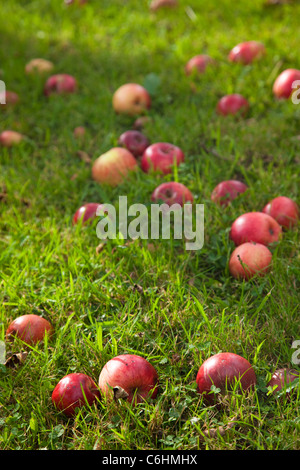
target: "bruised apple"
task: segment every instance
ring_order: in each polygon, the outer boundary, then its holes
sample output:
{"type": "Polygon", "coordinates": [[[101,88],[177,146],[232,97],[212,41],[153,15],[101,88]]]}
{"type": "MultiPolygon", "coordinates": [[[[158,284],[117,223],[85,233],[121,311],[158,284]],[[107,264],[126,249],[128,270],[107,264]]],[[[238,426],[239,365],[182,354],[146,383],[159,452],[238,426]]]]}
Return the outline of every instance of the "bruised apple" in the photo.
{"type": "Polygon", "coordinates": [[[213,190],[211,196],[211,200],[221,206],[226,206],[241,194],[245,192],[248,188],[246,184],[240,181],[236,180],[227,180],[219,183],[213,190]]]}
{"type": "Polygon", "coordinates": [[[211,356],[203,362],[198,371],[196,378],[197,388],[198,392],[202,395],[205,402],[211,405],[217,402],[217,395],[219,394],[223,395],[232,390],[246,391],[253,390],[256,384],[256,375],[250,363],[243,357],[234,353],[228,352],[223,352],[211,356]],[[216,393],[210,388],[213,386],[220,390],[216,393]]]}
{"type": "Polygon", "coordinates": [[[240,94],[236,93],[223,96],[217,103],[217,113],[224,116],[231,115],[239,115],[244,116],[249,108],[249,103],[247,99],[240,94]]]}
{"type": "Polygon", "coordinates": [[[262,212],[249,212],[241,215],[235,220],[231,226],[230,233],[230,237],[237,246],[246,242],[254,242],[266,245],[267,246],[280,240],[282,235],[282,228],[274,218],[269,215],[262,212]]]}
{"type": "Polygon", "coordinates": [[[126,177],[130,171],[135,171],[138,166],[137,161],[133,154],[126,149],[121,147],[114,147],[105,153],[99,156],[94,162],[92,168],[92,178],[99,183],[104,183],[112,186],[116,186],[122,182],[126,177]]]}
{"type": "Polygon", "coordinates": [[[174,166],[177,166],[184,161],[185,157],[183,150],[179,147],[173,144],[166,142],[156,142],[147,147],[144,152],[141,159],[141,168],[144,172],[155,171],[165,174],[171,173],[174,166]]]}
{"type": "Polygon", "coordinates": [[[266,52],[264,44],[258,41],[252,40],[253,41],[248,41],[237,44],[229,53],[228,57],[231,62],[235,62],[240,63],[246,65],[251,64],[255,60],[260,59],[266,52]]]}
{"type": "Polygon", "coordinates": [[[263,276],[263,275],[270,270],[272,259],[272,254],[268,247],[262,244],[250,242],[246,242],[236,247],[230,256],[229,267],[230,274],[237,279],[244,279],[248,280],[255,275],[263,276]]]}
{"type": "Polygon", "coordinates": [[[121,114],[125,114],[131,116],[142,114],[146,111],[151,107],[151,98],[149,93],[142,85],[134,83],[126,83],[118,88],[114,93],[112,100],[113,107],[116,113],[121,114]]]}
{"type": "Polygon", "coordinates": [[[98,384],[101,391],[108,399],[113,399],[123,398],[134,405],[142,402],[148,399],[152,399],[156,398],[158,391],[158,375],[156,370],[153,365],[149,363],[146,359],[138,355],[132,354],[123,354],[110,359],[105,365],[101,371],[98,384]]]}
{"type": "Polygon", "coordinates": [[[299,207],[295,201],[290,198],[284,196],[280,196],[273,199],[263,208],[262,212],[266,213],[272,217],[283,227],[288,229],[296,225],[299,219],[300,215],[299,207]]]}
{"type": "Polygon", "coordinates": [[[99,399],[100,399],[100,392],[94,380],[86,374],[76,372],[78,373],[71,373],[65,376],[58,382],[53,391],[51,396],[52,402],[56,409],[57,409],[70,418],[75,415],[76,409],[91,405],[99,399]]]}
{"type": "Polygon", "coordinates": [[[54,330],[53,326],[44,318],[38,315],[32,314],[26,314],[19,317],[12,321],[6,331],[6,336],[7,340],[11,340],[15,337],[18,338],[24,342],[29,345],[33,345],[43,340],[46,334],[50,337],[53,334],[54,330]]]}
{"type": "Polygon", "coordinates": [[[158,186],[153,192],[151,198],[152,202],[157,202],[162,201],[170,206],[174,204],[178,204],[182,206],[187,203],[193,203],[193,195],[187,187],[181,183],[177,182],[166,182],[158,186]]]}

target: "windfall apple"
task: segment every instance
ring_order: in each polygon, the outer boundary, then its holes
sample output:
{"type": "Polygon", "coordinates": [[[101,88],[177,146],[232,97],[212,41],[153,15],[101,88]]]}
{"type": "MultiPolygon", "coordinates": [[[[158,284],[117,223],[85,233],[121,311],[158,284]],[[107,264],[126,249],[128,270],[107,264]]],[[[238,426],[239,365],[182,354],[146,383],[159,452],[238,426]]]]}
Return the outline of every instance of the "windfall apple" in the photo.
{"type": "Polygon", "coordinates": [[[173,171],[174,166],[178,166],[184,161],[185,157],[183,150],[179,147],[171,143],[165,142],[156,142],[147,147],[144,152],[141,158],[141,169],[147,173],[151,171],[159,172],[163,174],[167,174],[173,171]]]}
{"type": "Polygon", "coordinates": [[[94,162],[92,166],[92,178],[99,183],[106,184],[113,186],[116,186],[123,182],[124,180],[130,172],[137,170],[138,164],[136,159],[131,152],[124,148],[120,147],[114,147],[109,150],[98,157],[94,162]]]}
{"type": "Polygon", "coordinates": [[[236,247],[232,253],[229,260],[229,271],[232,276],[237,279],[243,279],[250,280],[254,275],[263,276],[270,270],[272,261],[272,254],[268,247],[260,243],[246,242],[236,247]]]}
{"type": "Polygon", "coordinates": [[[273,92],[274,96],[278,99],[289,99],[296,88],[293,88],[293,83],[300,80],[300,70],[292,68],[289,68],[280,73],[276,79],[273,85],[273,92]]]}
{"type": "Polygon", "coordinates": [[[299,222],[300,212],[298,204],[290,198],[285,196],[278,196],[270,201],[261,211],[273,217],[283,228],[289,229],[293,227],[299,222]]]}
{"type": "Polygon", "coordinates": [[[235,199],[241,194],[245,192],[248,188],[246,184],[238,180],[227,180],[219,183],[213,190],[211,196],[211,200],[221,206],[226,207],[229,203],[235,199]]]}
{"type": "Polygon", "coordinates": [[[29,345],[34,345],[41,341],[43,341],[46,335],[50,338],[54,332],[54,329],[51,323],[43,317],[35,314],[25,314],[18,317],[11,322],[6,331],[6,338],[8,341],[14,338],[18,338],[24,342],[29,345]]]}
{"type": "Polygon", "coordinates": [[[65,74],[56,74],[49,77],[46,82],[44,88],[44,93],[47,97],[53,94],[71,94],[76,92],[78,88],[77,80],[73,76],[69,74],[65,74]]]}
{"type": "Polygon", "coordinates": [[[0,145],[4,146],[5,147],[11,147],[20,144],[24,139],[24,135],[16,131],[10,130],[5,130],[0,133],[0,145]]]}
{"type": "Polygon", "coordinates": [[[194,74],[203,74],[205,71],[208,65],[214,64],[214,60],[208,55],[204,54],[199,54],[190,58],[187,62],[185,66],[185,72],[187,76],[194,74]]]}
{"type": "Polygon", "coordinates": [[[170,206],[174,204],[178,204],[182,206],[188,203],[193,203],[194,198],[191,192],[186,186],[181,183],[177,182],[166,182],[159,185],[153,192],[151,198],[152,201],[158,203],[156,202],[162,201],[170,206]]]}
{"type": "Polygon", "coordinates": [[[232,223],[229,236],[236,246],[246,242],[254,242],[266,245],[267,246],[280,240],[282,236],[282,229],[278,222],[271,216],[262,212],[257,212],[253,211],[241,215],[232,223]]]}
{"type": "Polygon", "coordinates": [[[146,88],[139,84],[135,83],[127,83],[120,86],[114,93],[112,99],[112,103],[114,111],[119,114],[123,114],[131,116],[135,116],[140,114],[144,114],[151,106],[151,97],[149,93],[146,88]]]}
{"type": "Polygon", "coordinates": [[[118,145],[123,147],[130,151],[136,158],[141,157],[146,148],[151,144],[147,136],[138,130],[127,130],[120,135],[118,141],[118,145]]]}
{"type": "Polygon", "coordinates": [[[261,42],[253,40],[247,41],[237,44],[230,52],[228,56],[229,61],[243,64],[244,65],[248,65],[252,63],[252,62],[261,58],[265,55],[266,51],[265,45],[261,42]]]}

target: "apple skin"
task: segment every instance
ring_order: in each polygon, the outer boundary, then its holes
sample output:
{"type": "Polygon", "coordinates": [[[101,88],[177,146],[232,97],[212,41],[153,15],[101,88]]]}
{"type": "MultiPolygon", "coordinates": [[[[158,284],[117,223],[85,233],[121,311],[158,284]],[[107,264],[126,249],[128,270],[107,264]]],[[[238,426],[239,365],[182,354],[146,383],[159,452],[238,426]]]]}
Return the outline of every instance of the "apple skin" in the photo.
{"type": "Polygon", "coordinates": [[[137,130],[127,130],[121,134],[118,140],[118,145],[126,148],[137,158],[141,156],[145,150],[150,144],[149,139],[141,132],[137,130]]]}
{"type": "Polygon", "coordinates": [[[237,44],[230,52],[228,56],[229,61],[246,65],[251,64],[255,60],[260,59],[266,52],[264,44],[258,41],[248,41],[237,44]]]}
{"type": "Polygon", "coordinates": [[[0,101],[1,107],[7,107],[7,106],[11,107],[18,103],[20,100],[19,95],[15,92],[7,90],[5,92],[1,92],[0,95],[0,101]],[[5,95],[5,103],[2,103],[3,99],[2,99],[5,95]]]}
{"type": "Polygon", "coordinates": [[[262,212],[267,214],[274,218],[281,226],[288,229],[296,225],[298,221],[300,216],[300,212],[299,207],[295,201],[287,197],[283,196],[280,196],[273,199],[263,208],[262,212]]]}
{"type": "Polygon", "coordinates": [[[107,184],[112,186],[116,186],[122,182],[126,177],[129,172],[136,170],[138,166],[136,158],[127,149],[120,147],[114,147],[98,157],[94,162],[92,168],[92,178],[99,183],[107,184]]]}
{"type": "Polygon", "coordinates": [[[41,58],[34,58],[29,61],[25,66],[25,70],[26,74],[40,74],[40,75],[44,74],[49,73],[53,70],[54,66],[54,65],[51,61],[41,58]]]}
{"type": "Polygon", "coordinates": [[[96,218],[98,208],[103,208],[104,210],[104,205],[99,203],[95,203],[91,202],[92,203],[87,203],[81,206],[75,213],[72,220],[73,225],[75,225],[78,223],[86,224],[96,218]]]}
{"type": "Polygon", "coordinates": [[[250,242],[246,242],[236,247],[230,256],[229,267],[230,274],[237,279],[244,279],[248,280],[255,275],[262,276],[269,271],[272,261],[272,254],[268,247],[262,244],[250,242]]]}
{"type": "Polygon", "coordinates": [[[141,161],[141,168],[146,174],[150,171],[157,171],[166,174],[171,173],[173,169],[174,165],[180,165],[180,163],[184,162],[185,157],[184,153],[181,148],[173,144],[165,142],[156,142],[147,147],[142,156],[141,161]]]}
{"type": "Polygon", "coordinates": [[[210,405],[215,404],[217,398],[214,393],[209,393],[212,385],[220,389],[221,395],[226,394],[226,392],[235,388],[237,379],[240,387],[244,392],[255,388],[256,382],[256,375],[250,363],[244,358],[234,353],[227,352],[223,352],[214,355],[205,360],[199,369],[196,378],[197,388],[198,392],[202,395],[205,402],[210,405]]]}
{"type": "Polygon", "coordinates": [[[7,341],[14,337],[18,338],[25,342],[26,344],[30,345],[34,345],[43,340],[46,334],[50,337],[54,333],[54,329],[52,325],[44,318],[38,315],[32,314],[26,314],[17,318],[11,322],[6,331],[6,335],[7,341]]]}
{"type": "Polygon", "coordinates": [[[18,145],[24,138],[24,136],[20,133],[16,131],[10,130],[5,130],[0,133],[0,144],[5,147],[11,147],[15,145],[18,145]]]}
{"type": "Polygon", "coordinates": [[[77,372],[78,373],[71,373],[63,377],[57,384],[52,393],[51,399],[54,407],[69,417],[73,417],[76,412],[76,408],[82,408],[88,403],[90,406],[100,398],[100,392],[94,380],[86,374],[77,372]]]}
{"type": "MultiPolygon", "coordinates": [[[[275,371],[267,385],[269,387],[273,387],[276,385],[276,389],[274,389],[272,393],[275,397],[278,393],[282,391],[292,383],[295,379],[299,378],[299,372],[298,372],[294,369],[286,368],[282,368],[275,371]]],[[[293,391],[286,391],[285,395],[288,399],[291,396],[293,391]]]]}
{"type": "Polygon", "coordinates": [[[156,369],[145,359],[139,355],[131,354],[122,354],[111,359],[107,362],[101,371],[98,384],[100,389],[105,396],[109,399],[121,397],[126,399],[133,406],[144,401],[148,398],[155,399],[158,392],[158,375],[156,369]]]}
{"type": "Polygon", "coordinates": [[[44,88],[44,92],[45,96],[49,96],[54,93],[61,94],[65,94],[74,93],[78,90],[78,85],[76,79],[72,76],[68,74],[56,74],[49,77],[46,82],[44,88]]]}
{"type": "Polygon", "coordinates": [[[194,73],[201,74],[205,72],[207,66],[210,64],[214,63],[213,59],[208,55],[204,54],[200,54],[194,56],[188,60],[185,66],[185,72],[187,76],[188,76],[194,73]]]}
{"type": "Polygon", "coordinates": [[[128,83],[121,86],[114,92],[112,100],[112,104],[114,109],[116,113],[128,115],[133,116],[145,113],[151,106],[151,98],[149,93],[142,85],[134,83],[128,83]]]}
{"type": "Polygon", "coordinates": [[[241,95],[237,93],[232,93],[234,94],[225,95],[218,101],[216,110],[218,114],[225,116],[230,115],[236,115],[236,114],[244,116],[249,108],[249,104],[248,100],[241,95]]]}
{"type": "Polygon", "coordinates": [[[277,99],[288,99],[291,95],[295,89],[292,88],[292,83],[297,80],[300,80],[300,70],[290,68],[283,71],[276,79],[273,85],[273,93],[277,99]]]}
{"type": "Polygon", "coordinates": [[[282,235],[282,228],[274,218],[269,215],[262,212],[249,212],[241,215],[234,221],[231,227],[229,236],[236,246],[246,242],[253,242],[260,243],[267,246],[280,240],[282,235]]]}
{"type": "Polygon", "coordinates": [[[236,180],[227,180],[219,183],[213,190],[211,196],[211,200],[221,206],[225,207],[240,194],[245,192],[248,188],[246,184],[240,181],[236,180]]]}
{"type": "Polygon", "coordinates": [[[181,183],[177,182],[166,182],[158,186],[153,192],[151,198],[152,202],[157,202],[162,201],[170,206],[174,204],[179,204],[182,206],[187,203],[193,203],[194,198],[190,190],[186,186],[181,183]]]}

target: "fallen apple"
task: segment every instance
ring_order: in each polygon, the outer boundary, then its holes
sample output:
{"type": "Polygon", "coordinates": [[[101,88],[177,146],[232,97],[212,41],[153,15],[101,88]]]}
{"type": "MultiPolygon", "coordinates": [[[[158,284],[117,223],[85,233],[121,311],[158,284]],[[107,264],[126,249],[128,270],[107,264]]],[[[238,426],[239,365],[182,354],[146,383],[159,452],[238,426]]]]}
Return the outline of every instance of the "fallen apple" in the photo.
{"type": "Polygon", "coordinates": [[[75,213],[72,220],[73,225],[75,225],[79,223],[84,224],[91,221],[96,218],[98,208],[103,208],[104,210],[104,205],[103,205],[99,203],[87,203],[83,205],[75,212],[75,213]]]}
{"type": "Polygon", "coordinates": [[[290,198],[284,196],[280,196],[273,199],[263,208],[262,212],[266,213],[272,217],[283,227],[288,229],[296,225],[299,219],[300,215],[299,207],[295,201],[290,198]]]}
{"type": "Polygon", "coordinates": [[[50,322],[41,316],[34,314],[27,314],[20,316],[11,322],[6,331],[6,337],[8,341],[14,338],[18,338],[24,342],[29,345],[34,345],[41,341],[45,339],[46,333],[50,338],[54,332],[54,329],[50,322]]]}
{"type": "Polygon", "coordinates": [[[291,384],[295,379],[299,379],[299,373],[294,369],[286,368],[282,368],[275,371],[267,385],[269,387],[272,389],[272,395],[278,396],[283,394],[287,397],[290,398],[292,394],[293,390],[289,388],[291,384]]]}
{"type": "Polygon", "coordinates": [[[150,117],[150,116],[143,115],[136,118],[133,124],[133,129],[136,130],[142,131],[142,130],[146,125],[152,121],[152,120],[150,117]]]}
{"type": "Polygon", "coordinates": [[[155,171],[165,174],[171,173],[175,164],[176,167],[184,161],[185,157],[184,153],[181,148],[173,144],[165,142],[156,142],[147,147],[144,152],[141,159],[141,168],[144,172],[155,171]]]}
{"type": "Polygon", "coordinates": [[[229,53],[228,57],[231,62],[235,62],[240,63],[246,65],[251,64],[255,60],[260,59],[264,54],[265,56],[266,50],[264,44],[258,41],[252,40],[253,41],[248,41],[237,44],[229,53]]]}
{"type": "Polygon", "coordinates": [[[52,393],[52,402],[56,409],[62,412],[68,417],[72,417],[76,414],[76,409],[91,405],[100,399],[100,392],[94,380],[86,374],[76,372],[78,373],[71,373],[63,377],[56,385],[52,393]]]}
{"type": "Polygon", "coordinates": [[[156,11],[160,9],[160,8],[169,7],[177,7],[178,5],[178,1],[176,0],[152,0],[150,4],[150,10],[152,11],[156,11]]]}
{"type": "Polygon", "coordinates": [[[114,92],[112,100],[112,104],[114,109],[116,113],[120,114],[124,114],[132,116],[145,113],[151,106],[151,98],[149,93],[142,85],[134,83],[128,83],[121,86],[114,92]]]}
{"type": "Polygon", "coordinates": [[[24,140],[24,135],[16,131],[10,130],[5,130],[0,133],[0,144],[5,147],[11,147],[20,143],[24,140]]]}
{"type": "Polygon", "coordinates": [[[25,66],[25,72],[28,74],[44,74],[48,73],[52,71],[54,67],[54,65],[51,61],[41,58],[34,58],[29,61],[25,66]]]}
{"type": "Polygon", "coordinates": [[[211,405],[216,403],[219,394],[223,395],[232,390],[246,392],[254,389],[256,384],[256,375],[250,363],[243,357],[234,353],[225,352],[214,355],[205,360],[198,370],[196,380],[198,392],[203,396],[203,400],[208,404],[211,405]],[[212,390],[212,386],[216,387],[215,391],[212,390]]]}
{"type": "Polygon", "coordinates": [[[224,116],[231,115],[237,115],[244,116],[249,109],[249,103],[247,99],[240,94],[235,93],[233,94],[225,95],[218,101],[217,106],[217,113],[224,116]]]}
{"type": "Polygon", "coordinates": [[[86,128],[83,126],[78,126],[74,128],[73,134],[76,139],[80,139],[84,137],[86,133],[86,128]]]}
{"type": "Polygon", "coordinates": [[[131,171],[135,171],[138,167],[137,161],[130,151],[124,148],[120,147],[114,147],[98,157],[94,162],[92,168],[92,178],[99,183],[104,183],[112,186],[116,186],[122,182],[131,171]]]}
{"type": "Polygon", "coordinates": [[[293,82],[300,80],[300,70],[289,68],[280,73],[280,74],[276,79],[273,85],[273,93],[277,99],[289,99],[294,90],[293,86],[293,82]]]}
{"type": "Polygon", "coordinates": [[[241,194],[245,192],[248,188],[246,184],[238,180],[227,180],[219,183],[213,190],[211,196],[211,200],[221,206],[226,206],[241,194]]]}
{"type": "Polygon", "coordinates": [[[18,103],[20,100],[19,95],[15,92],[7,90],[5,91],[0,92],[0,103],[2,107],[11,107],[18,103]]]}
{"type": "Polygon", "coordinates": [[[158,186],[153,192],[151,198],[152,202],[157,202],[162,201],[170,206],[174,204],[179,204],[182,206],[188,203],[193,203],[193,196],[190,190],[186,186],[181,183],[177,182],[165,182],[158,186]]]}
{"type": "Polygon", "coordinates": [[[137,130],[127,130],[121,134],[118,140],[118,145],[124,147],[132,153],[136,157],[140,157],[148,146],[150,145],[149,139],[141,132],[137,130]]]}
{"type": "Polygon", "coordinates": [[[214,61],[209,55],[203,54],[199,54],[194,56],[188,60],[185,66],[185,72],[188,76],[195,73],[200,74],[204,73],[208,65],[214,63],[214,61]]]}
{"type": "Polygon", "coordinates": [[[247,242],[254,242],[263,244],[267,246],[280,240],[282,235],[282,228],[274,218],[269,215],[262,212],[249,212],[241,215],[235,220],[231,226],[230,233],[230,238],[237,246],[247,242]]]}
{"type": "Polygon", "coordinates": [[[125,354],[114,357],[107,362],[101,371],[99,378],[99,388],[108,399],[113,399],[123,398],[134,405],[142,402],[150,398],[155,399],[158,392],[158,375],[156,369],[145,359],[139,355],[131,354],[125,354]]]}
{"type": "Polygon", "coordinates": [[[229,265],[229,271],[232,276],[237,279],[244,279],[248,280],[255,275],[262,276],[266,274],[270,269],[272,261],[272,254],[268,247],[260,243],[246,242],[236,247],[230,256],[229,265]]]}
{"type": "Polygon", "coordinates": [[[49,77],[46,82],[44,88],[44,93],[46,97],[54,93],[61,94],[67,94],[76,92],[78,88],[77,80],[72,76],[68,74],[56,74],[49,77]]]}

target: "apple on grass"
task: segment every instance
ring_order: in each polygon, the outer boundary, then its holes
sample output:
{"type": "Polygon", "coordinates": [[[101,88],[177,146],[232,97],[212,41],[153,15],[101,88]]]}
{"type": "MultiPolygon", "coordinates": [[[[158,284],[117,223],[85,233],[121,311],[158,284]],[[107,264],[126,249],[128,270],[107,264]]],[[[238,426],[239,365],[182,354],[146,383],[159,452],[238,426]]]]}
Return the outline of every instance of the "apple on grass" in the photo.
{"type": "Polygon", "coordinates": [[[0,133],[0,144],[5,147],[11,147],[20,143],[24,140],[24,135],[16,131],[10,130],[5,130],[0,133]]]}
{"type": "Polygon", "coordinates": [[[188,76],[195,73],[196,74],[200,74],[204,73],[208,65],[214,63],[213,59],[208,55],[204,54],[199,54],[194,56],[188,60],[185,66],[185,72],[187,76],[188,76]]]}
{"type": "Polygon", "coordinates": [[[280,73],[280,74],[276,79],[273,85],[273,93],[277,99],[288,99],[296,88],[293,88],[293,82],[300,80],[300,70],[292,68],[289,68],[280,73]]]}
{"type": "Polygon", "coordinates": [[[250,64],[255,60],[260,59],[266,52],[264,44],[258,41],[253,40],[251,41],[247,41],[237,44],[230,52],[228,56],[229,60],[232,62],[240,63],[244,65],[250,64]]]}
{"type": "Polygon", "coordinates": [[[248,188],[246,184],[238,180],[227,180],[219,183],[213,190],[211,196],[211,200],[221,206],[226,207],[227,205],[241,194],[245,192],[248,188]]]}
{"type": "Polygon", "coordinates": [[[288,197],[280,196],[273,199],[263,208],[262,212],[267,214],[274,218],[281,226],[288,229],[296,225],[298,222],[300,215],[299,207],[295,201],[288,197]]]}
{"type": "Polygon", "coordinates": [[[138,166],[137,161],[133,154],[126,149],[121,147],[114,147],[98,157],[94,162],[92,168],[92,178],[99,183],[106,184],[113,186],[116,186],[124,181],[124,180],[131,171],[137,170],[138,166]]]}
{"type": "Polygon", "coordinates": [[[140,157],[148,146],[150,145],[149,139],[141,132],[137,130],[127,130],[120,135],[118,141],[118,145],[123,147],[130,151],[135,157],[140,157]]]}
{"type": "Polygon", "coordinates": [[[100,392],[96,384],[92,378],[86,374],[77,372],[78,373],[71,373],[65,376],[58,382],[53,391],[51,396],[52,402],[56,409],[57,409],[67,416],[72,418],[76,413],[76,409],[91,405],[100,399],[100,392]]]}
{"type": "Polygon", "coordinates": [[[225,116],[230,115],[237,115],[244,116],[250,108],[249,103],[247,99],[240,94],[236,93],[232,93],[234,94],[229,94],[224,96],[218,101],[216,110],[218,114],[225,116]]]}
{"type": "Polygon", "coordinates": [[[89,223],[87,222],[92,222],[92,220],[96,218],[98,209],[103,209],[105,212],[105,208],[103,204],[90,202],[92,203],[87,203],[81,206],[75,213],[72,220],[73,225],[75,225],[79,223],[84,224],[89,223]]]}
{"type": "Polygon", "coordinates": [[[280,240],[282,236],[282,228],[274,218],[269,215],[262,212],[249,212],[241,215],[234,221],[231,227],[229,236],[236,246],[246,242],[256,242],[267,246],[280,240]]]}
{"type": "Polygon", "coordinates": [[[41,58],[34,58],[29,61],[25,66],[25,72],[28,74],[40,74],[40,75],[48,73],[52,71],[54,67],[54,65],[51,61],[41,58]]]}
{"type": "Polygon", "coordinates": [[[16,318],[16,319],[11,322],[6,331],[6,337],[8,341],[14,338],[18,338],[24,342],[29,345],[34,345],[41,341],[45,339],[46,333],[49,337],[53,334],[54,330],[53,326],[44,318],[38,315],[32,314],[26,314],[16,318]]]}
{"type": "Polygon", "coordinates": [[[83,126],[78,126],[74,128],[73,134],[76,139],[80,139],[84,137],[86,133],[86,128],[83,126]]]}
{"type": "Polygon", "coordinates": [[[172,8],[173,7],[177,7],[178,5],[178,0],[152,0],[150,4],[150,10],[152,11],[156,11],[160,9],[161,8],[168,7],[172,8]]]}
{"type": "Polygon", "coordinates": [[[158,375],[156,370],[153,365],[144,358],[138,355],[132,354],[122,354],[111,359],[107,362],[101,371],[98,384],[101,391],[109,400],[114,399],[122,398],[134,405],[141,403],[148,399],[155,399],[158,392],[158,375]]]}
{"type": "Polygon", "coordinates": [[[0,103],[2,107],[6,107],[7,106],[11,107],[18,103],[20,99],[19,100],[19,95],[15,92],[8,90],[0,92],[0,103]]]}
{"type": "Polygon", "coordinates": [[[293,388],[291,388],[291,384],[295,379],[299,379],[299,373],[295,369],[287,368],[280,368],[273,373],[271,378],[267,385],[269,387],[272,389],[272,394],[277,397],[284,395],[288,398],[290,398],[293,392],[293,388]]]}
{"type": "Polygon", "coordinates": [[[151,98],[149,92],[142,85],[135,83],[126,83],[118,88],[113,94],[112,103],[114,109],[116,113],[121,114],[132,116],[145,113],[151,106],[151,98]]]}
{"type": "Polygon", "coordinates": [[[229,352],[222,352],[213,355],[204,361],[200,367],[196,376],[197,390],[203,397],[204,402],[209,405],[213,405],[217,403],[220,396],[224,395],[231,391],[239,391],[246,392],[254,389],[256,384],[256,375],[249,361],[237,354],[229,352]],[[213,385],[216,389],[212,390],[213,385]]]}
{"type": "Polygon", "coordinates": [[[173,169],[174,165],[177,166],[184,162],[185,157],[184,153],[181,148],[173,144],[166,142],[157,142],[148,146],[145,150],[142,156],[141,161],[141,169],[146,173],[152,171],[156,171],[165,174],[171,173],[173,169]]]}
{"type": "Polygon", "coordinates": [[[268,247],[262,244],[250,242],[246,242],[236,247],[232,253],[229,260],[229,271],[232,276],[237,279],[244,279],[248,280],[256,275],[261,276],[265,275],[270,269],[272,261],[272,254],[268,247]]]}
{"type": "Polygon", "coordinates": [[[193,196],[190,190],[186,186],[181,183],[177,182],[165,182],[158,186],[153,192],[151,198],[152,202],[157,202],[162,201],[170,206],[174,204],[179,204],[182,206],[188,203],[193,203],[193,196]]]}
{"type": "Polygon", "coordinates": [[[55,93],[60,94],[64,94],[75,93],[78,88],[77,80],[71,75],[67,74],[56,74],[49,77],[46,82],[44,88],[44,92],[45,96],[49,96],[55,93]]]}

